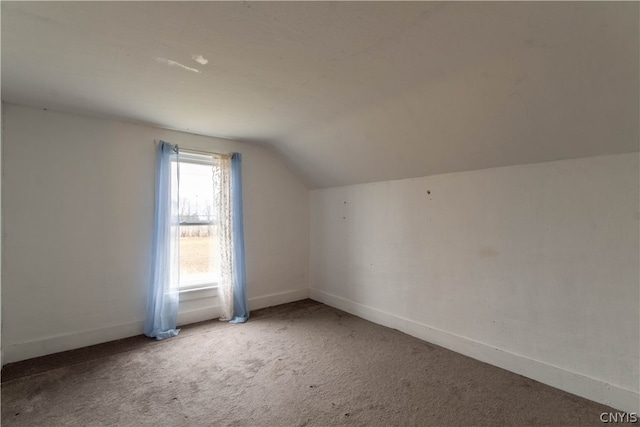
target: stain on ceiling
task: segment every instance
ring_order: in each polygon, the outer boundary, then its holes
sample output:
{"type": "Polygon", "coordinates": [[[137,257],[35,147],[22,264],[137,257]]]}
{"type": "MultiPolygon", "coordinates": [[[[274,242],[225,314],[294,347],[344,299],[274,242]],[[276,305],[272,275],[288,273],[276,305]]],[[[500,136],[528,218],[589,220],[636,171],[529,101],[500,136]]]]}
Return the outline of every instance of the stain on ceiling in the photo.
{"type": "Polygon", "coordinates": [[[267,145],[298,173],[311,189],[544,161],[637,151],[639,135],[639,3],[631,2],[175,2],[2,2],[2,101],[77,113],[99,115],[194,133],[229,138],[267,145]]]}

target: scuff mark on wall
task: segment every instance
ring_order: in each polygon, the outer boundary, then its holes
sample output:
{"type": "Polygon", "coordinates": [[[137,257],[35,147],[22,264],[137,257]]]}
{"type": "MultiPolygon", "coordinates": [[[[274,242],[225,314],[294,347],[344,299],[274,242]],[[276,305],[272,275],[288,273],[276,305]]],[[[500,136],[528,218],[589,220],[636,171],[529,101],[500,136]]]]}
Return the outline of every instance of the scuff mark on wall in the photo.
{"type": "Polygon", "coordinates": [[[486,258],[498,256],[500,252],[494,248],[489,246],[485,246],[487,247],[482,247],[478,252],[478,256],[481,258],[486,258]]]}
{"type": "Polygon", "coordinates": [[[171,66],[175,66],[191,72],[197,73],[201,73],[200,70],[186,66],[182,64],[172,60],[164,58],[158,57],[156,57],[156,61],[171,66]]]}

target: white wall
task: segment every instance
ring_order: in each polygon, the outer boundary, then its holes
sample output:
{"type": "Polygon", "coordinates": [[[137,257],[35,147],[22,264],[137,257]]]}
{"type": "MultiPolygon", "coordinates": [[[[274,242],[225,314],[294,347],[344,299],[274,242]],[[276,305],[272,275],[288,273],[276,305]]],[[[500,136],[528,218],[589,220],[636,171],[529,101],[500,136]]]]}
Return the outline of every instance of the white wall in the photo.
{"type": "MultiPolygon", "coordinates": [[[[297,177],[291,174],[271,152],[259,146],[120,122],[4,104],[3,211],[3,240],[2,244],[3,286],[2,311],[4,363],[142,333],[149,277],[154,193],[154,139],[162,139],[193,150],[235,151],[243,153],[243,182],[248,296],[251,309],[307,298],[308,292],[309,192],[297,177]]],[[[180,324],[217,317],[218,298],[181,301],[180,324]]]]}
{"type": "Polygon", "coordinates": [[[630,411],[639,409],[639,193],[638,153],[630,153],[367,184],[312,191],[311,201],[311,298],[582,396],[630,411]]]}
{"type": "MultiPolygon", "coordinates": [[[[2,366],[4,361],[2,345],[2,311],[1,309],[2,305],[1,301],[2,289],[2,285],[1,285],[3,273],[2,272],[2,235],[3,237],[2,228],[2,217],[3,213],[2,206],[2,181],[3,171],[2,166],[3,160],[2,162],[3,142],[2,144],[3,137],[3,133],[4,132],[0,131],[0,367],[2,366]]],[[[0,103],[0,110],[2,110],[0,116],[1,123],[0,124],[0,130],[4,128],[4,110],[0,103]]]]}

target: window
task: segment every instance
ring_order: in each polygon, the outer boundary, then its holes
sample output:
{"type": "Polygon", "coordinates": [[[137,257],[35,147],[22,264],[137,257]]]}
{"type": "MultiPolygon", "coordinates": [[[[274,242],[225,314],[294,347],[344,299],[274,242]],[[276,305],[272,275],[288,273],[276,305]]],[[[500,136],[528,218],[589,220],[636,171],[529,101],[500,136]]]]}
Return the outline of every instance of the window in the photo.
{"type": "Polygon", "coordinates": [[[179,205],[180,239],[179,246],[180,290],[192,290],[216,286],[220,278],[218,229],[217,210],[214,205],[214,164],[212,156],[181,151],[179,157],[179,205]]]}
{"type": "Polygon", "coordinates": [[[180,302],[188,300],[218,296],[220,302],[220,319],[234,323],[245,323],[249,316],[245,272],[241,166],[242,158],[241,153],[217,154],[202,154],[179,150],[179,146],[157,140],[155,186],[155,199],[151,278],[144,329],[145,335],[158,339],[173,337],[179,332],[176,328],[180,302]]]}

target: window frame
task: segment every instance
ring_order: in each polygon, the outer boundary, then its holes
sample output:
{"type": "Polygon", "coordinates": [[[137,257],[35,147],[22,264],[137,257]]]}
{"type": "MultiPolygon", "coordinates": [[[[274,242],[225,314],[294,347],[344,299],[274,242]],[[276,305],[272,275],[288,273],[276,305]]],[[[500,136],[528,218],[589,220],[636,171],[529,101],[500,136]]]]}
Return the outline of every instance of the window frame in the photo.
{"type": "MultiPolygon", "coordinates": [[[[185,286],[179,285],[178,289],[180,297],[180,301],[187,301],[189,300],[217,296],[218,281],[210,282],[211,281],[193,284],[185,286]]],[[[178,159],[178,169],[181,163],[189,163],[209,166],[213,167],[214,157],[220,153],[206,152],[180,148],[178,159]],[[210,157],[210,160],[203,160],[205,156],[210,157]]],[[[213,221],[192,222],[184,221],[180,221],[179,226],[195,226],[214,225],[213,221]]]]}

